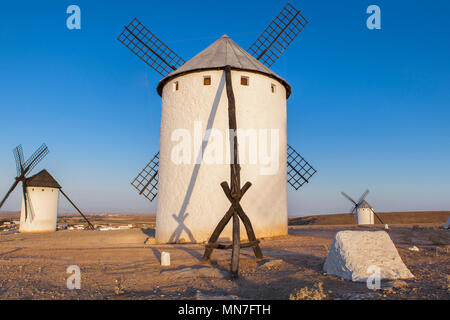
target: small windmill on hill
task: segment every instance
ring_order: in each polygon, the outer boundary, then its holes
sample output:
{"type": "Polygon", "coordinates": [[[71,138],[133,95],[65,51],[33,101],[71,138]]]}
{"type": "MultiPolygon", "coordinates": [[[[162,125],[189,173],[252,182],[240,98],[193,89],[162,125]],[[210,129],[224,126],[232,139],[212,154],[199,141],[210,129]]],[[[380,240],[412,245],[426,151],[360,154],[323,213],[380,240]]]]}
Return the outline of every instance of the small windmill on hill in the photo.
{"type": "Polygon", "coordinates": [[[343,192],[340,193],[351,202],[353,206],[350,212],[351,214],[355,213],[356,217],[356,224],[361,225],[374,224],[374,214],[383,225],[382,221],[379,217],[375,212],[372,207],[365,199],[370,190],[366,190],[361,196],[357,202],[353,200],[350,196],[343,192]]]}
{"type": "Polygon", "coordinates": [[[75,208],[86,221],[90,230],[95,228],[64,192],[58,182],[45,169],[30,177],[29,175],[34,168],[49,152],[48,147],[43,143],[25,163],[21,144],[13,150],[13,152],[16,162],[17,175],[14,182],[0,203],[0,209],[18,184],[22,182],[22,202],[19,232],[41,232],[56,231],[57,217],[58,195],[60,191],[75,208]]]}
{"type": "Polygon", "coordinates": [[[232,273],[236,275],[240,247],[252,247],[258,259],[263,256],[256,235],[267,237],[287,234],[287,198],[286,181],[296,190],[309,181],[317,171],[287,143],[286,130],[286,101],[292,92],[289,83],[269,69],[306,25],[307,21],[298,10],[288,3],[247,51],[225,35],[187,62],[176,54],[135,18],[125,28],[117,39],[163,77],[156,88],[162,99],[160,150],[131,184],[151,201],[158,195],[156,230],[156,240],[161,243],[168,243],[185,241],[196,242],[208,241],[203,259],[209,260],[213,249],[233,249],[232,273]],[[243,142],[239,134],[230,134],[228,138],[230,162],[207,164],[200,162],[174,163],[172,156],[173,146],[172,133],[182,128],[193,134],[194,130],[187,129],[201,122],[203,137],[200,148],[194,151],[193,158],[202,160],[203,152],[211,142],[211,128],[235,133],[238,129],[270,129],[279,132],[279,136],[272,141],[278,154],[277,160],[281,164],[273,174],[261,174],[262,164],[242,163],[239,154],[238,141],[243,142]],[[244,224],[248,242],[240,244],[240,219],[244,224]],[[232,244],[218,244],[220,234],[232,239],[232,244]],[[225,228],[232,217],[234,228],[225,228]],[[241,188],[241,170],[246,181],[241,188]],[[211,225],[217,226],[211,236],[211,225]],[[229,182],[224,181],[229,176],[229,182]]]}

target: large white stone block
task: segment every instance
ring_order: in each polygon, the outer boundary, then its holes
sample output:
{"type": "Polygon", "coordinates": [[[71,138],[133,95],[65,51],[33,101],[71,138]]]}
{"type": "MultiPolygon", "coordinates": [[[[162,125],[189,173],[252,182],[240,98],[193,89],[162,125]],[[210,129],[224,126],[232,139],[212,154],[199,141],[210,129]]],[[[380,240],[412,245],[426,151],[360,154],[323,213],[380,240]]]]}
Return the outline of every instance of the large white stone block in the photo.
{"type": "Polygon", "coordinates": [[[328,274],[335,275],[348,280],[365,282],[369,277],[374,276],[374,271],[379,268],[381,279],[406,279],[414,277],[402,260],[394,244],[386,231],[340,231],[335,236],[324,265],[324,271],[328,274]]]}

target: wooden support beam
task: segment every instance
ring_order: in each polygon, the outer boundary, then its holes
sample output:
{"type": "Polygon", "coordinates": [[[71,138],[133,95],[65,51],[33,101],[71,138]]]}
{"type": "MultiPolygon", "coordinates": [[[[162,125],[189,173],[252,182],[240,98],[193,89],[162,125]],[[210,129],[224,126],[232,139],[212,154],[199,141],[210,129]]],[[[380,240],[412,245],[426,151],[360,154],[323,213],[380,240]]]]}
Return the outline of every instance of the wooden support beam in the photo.
{"type": "MultiPolygon", "coordinates": [[[[210,238],[206,247],[205,252],[203,257],[203,261],[208,261],[212,253],[213,248],[209,245],[216,243],[220,235],[225,227],[228,223],[232,216],[235,211],[234,207],[231,205],[229,209],[225,215],[220,221],[216,227],[210,238]]],[[[222,182],[221,185],[226,195],[230,199],[231,192],[228,186],[228,182],[222,182]]],[[[241,198],[245,194],[252,184],[248,182],[244,186],[241,190],[241,198]]]]}
{"type": "MultiPolygon", "coordinates": [[[[216,242],[217,243],[207,244],[205,245],[208,247],[210,247],[214,249],[225,250],[233,249],[232,248],[232,244],[220,244],[216,242]]],[[[240,244],[240,248],[249,248],[259,244],[260,243],[259,240],[254,241],[246,242],[240,244]]]]}
{"type": "Polygon", "coordinates": [[[240,226],[238,213],[234,212],[233,217],[233,230],[232,251],[231,273],[231,278],[237,278],[238,276],[239,259],[240,253],[240,226]]]}
{"type": "Polygon", "coordinates": [[[62,189],[60,189],[61,194],[66,198],[84,219],[87,222],[88,226],[91,230],[95,230],[94,226],[91,223],[87,218],[81,211],[72,201],[62,189]]]}
{"type": "Polygon", "coordinates": [[[205,248],[203,260],[208,261],[214,249],[232,249],[231,275],[234,280],[238,277],[238,272],[240,249],[249,247],[253,248],[256,258],[262,259],[262,252],[259,246],[259,242],[256,238],[250,220],[247,216],[239,203],[243,196],[251,186],[251,182],[246,182],[242,188],[240,186],[240,166],[238,162],[238,154],[237,127],[235,101],[232,85],[231,74],[231,66],[226,66],[224,70],[226,83],[226,88],[228,103],[228,114],[230,134],[230,153],[232,156],[232,160],[230,164],[230,185],[225,181],[220,184],[226,196],[231,203],[230,207],[213,232],[205,248]],[[218,238],[229,221],[233,216],[233,222],[232,243],[225,245],[217,243],[218,238]],[[239,219],[241,219],[245,227],[249,242],[240,244],[240,223],[239,219]]]}

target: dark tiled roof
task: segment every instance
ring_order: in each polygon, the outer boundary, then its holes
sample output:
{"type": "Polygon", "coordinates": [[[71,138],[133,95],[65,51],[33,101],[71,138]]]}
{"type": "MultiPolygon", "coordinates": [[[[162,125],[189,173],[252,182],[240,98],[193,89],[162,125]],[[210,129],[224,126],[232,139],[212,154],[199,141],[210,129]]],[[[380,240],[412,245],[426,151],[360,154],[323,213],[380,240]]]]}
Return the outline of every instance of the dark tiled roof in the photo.
{"type": "Polygon", "coordinates": [[[49,174],[47,170],[44,169],[35,175],[31,176],[32,177],[27,178],[26,183],[28,187],[43,187],[56,188],[60,189],[61,187],[55,179],[49,174]]]}

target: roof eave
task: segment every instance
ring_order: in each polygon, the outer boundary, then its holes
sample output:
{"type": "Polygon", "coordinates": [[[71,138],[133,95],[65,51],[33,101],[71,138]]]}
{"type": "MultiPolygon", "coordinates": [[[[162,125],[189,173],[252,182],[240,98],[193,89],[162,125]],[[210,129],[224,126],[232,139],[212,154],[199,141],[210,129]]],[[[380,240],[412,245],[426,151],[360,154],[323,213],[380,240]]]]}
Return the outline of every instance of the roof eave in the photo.
{"type": "MultiPolygon", "coordinates": [[[[224,70],[225,66],[220,67],[213,67],[201,68],[193,69],[171,75],[170,74],[161,80],[158,84],[156,89],[158,94],[162,97],[162,91],[165,85],[170,81],[178,77],[191,73],[201,72],[211,70],[224,70]]],[[[285,87],[286,91],[286,99],[290,98],[291,92],[291,86],[283,79],[272,74],[255,70],[235,67],[231,67],[231,70],[239,71],[243,71],[253,73],[265,75],[278,81],[285,87]]]]}

